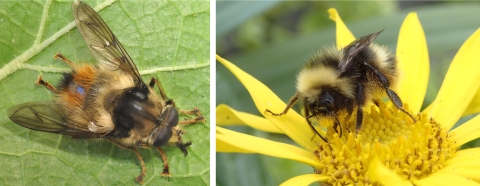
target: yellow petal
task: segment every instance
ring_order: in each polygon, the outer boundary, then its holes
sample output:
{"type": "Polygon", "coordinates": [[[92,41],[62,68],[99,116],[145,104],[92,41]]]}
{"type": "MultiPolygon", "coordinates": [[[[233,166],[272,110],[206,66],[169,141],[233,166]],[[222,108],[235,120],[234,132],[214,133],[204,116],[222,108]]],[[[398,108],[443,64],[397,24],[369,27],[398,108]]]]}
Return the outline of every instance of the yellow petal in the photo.
{"type": "Polygon", "coordinates": [[[444,167],[447,168],[448,166],[449,170],[453,169],[454,170],[461,168],[476,168],[477,170],[480,169],[480,162],[478,161],[459,161],[453,164],[450,164],[444,167]]]}
{"type": "Polygon", "coordinates": [[[479,182],[480,180],[480,174],[478,173],[479,167],[469,168],[456,168],[450,169],[446,167],[445,168],[439,171],[440,172],[445,173],[458,175],[466,178],[471,179],[477,182],[479,182]]]}
{"type": "Polygon", "coordinates": [[[480,169],[480,163],[478,160],[480,157],[478,152],[480,152],[478,150],[474,151],[471,151],[471,154],[466,155],[466,154],[459,155],[462,157],[457,156],[447,161],[447,165],[438,172],[458,175],[464,177],[477,181],[480,181],[480,174],[478,174],[478,170],[480,169]]]}
{"type": "Polygon", "coordinates": [[[355,41],[355,37],[354,36],[349,30],[342,20],[337,11],[335,8],[330,8],[329,10],[328,8],[329,18],[332,20],[336,23],[336,34],[337,48],[340,49],[346,46],[352,42],[355,41]]]}
{"type": "Polygon", "coordinates": [[[480,112],[480,88],[476,93],[474,97],[466,109],[462,116],[466,116],[471,114],[478,113],[480,112]]]}
{"type": "Polygon", "coordinates": [[[250,94],[256,106],[260,113],[264,114],[264,117],[268,119],[288,136],[297,143],[308,150],[315,148],[316,141],[322,141],[317,135],[312,143],[311,137],[315,136],[313,131],[303,117],[291,109],[286,115],[280,116],[274,116],[265,113],[267,108],[276,113],[283,111],[284,108],[286,108],[286,104],[273,93],[269,88],[259,81],[233,64],[217,55],[216,59],[232,72],[246,88],[250,94]]]}
{"type": "Polygon", "coordinates": [[[466,161],[466,162],[479,160],[480,158],[480,148],[469,148],[471,149],[466,149],[458,151],[455,153],[455,157],[451,158],[446,161],[446,165],[448,166],[452,164],[461,163],[466,161]]]}
{"type": "MultiPolygon", "coordinates": [[[[229,152],[246,153],[255,153],[247,149],[239,148],[240,147],[230,145],[230,144],[223,141],[217,139],[216,142],[216,151],[219,152],[229,152]]],[[[218,126],[216,129],[216,137],[224,135],[221,131],[218,130],[218,126]]]]}
{"type": "Polygon", "coordinates": [[[317,174],[304,174],[306,175],[302,175],[294,177],[286,181],[279,186],[300,186],[304,185],[306,186],[311,184],[312,183],[321,181],[325,182],[326,180],[327,182],[328,176],[325,176],[317,174]]]}
{"type": "Polygon", "coordinates": [[[458,120],[474,96],[480,85],[480,29],[470,36],[457,53],[451,64],[445,77],[444,81],[428,115],[432,117],[446,128],[451,128],[458,120]]]}
{"type": "Polygon", "coordinates": [[[369,167],[367,174],[372,182],[378,182],[382,184],[382,185],[395,186],[408,186],[413,185],[407,180],[402,179],[399,175],[389,169],[384,165],[382,164],[378,158],[374,158],[370,164],[369,167]]]}
{"type": "Polygon", "coordinates": [[[216,139],[217,143],[221,142],[230,146],[228,148],[222,147],[217,146],[216,152],[236,152],[231,150],[235,148],[241,150],[246,149],[253,153],[258,153],[270,156],[293,160],[312,166],[320,166],[318,162],[314,161],[311,157],[311,153],[310,152],[295,146],[287,144],[276,142],[269,140],[261,138],[240,133],[219,127],[216,127],[217,132],[216,139]]]}
{"type": "Polygon", "coordinates": [[[252,153],[256,153],[246,149],[240,148],[236,146],[233,146],[228,143],[224,142],[225,141],[219,140],[217,138],[216,143],[216,152],[231,153],[246,153],[244,154],[252,153]]]}
{"type": "Polygon", "coordinates": [[[456,141],[456,145],[459,147],[464,144],[472,140],[476,139],[480,137],[480,115],[477,116],[464,123],[458,127],[451,131],[454,135],[452,137],[453,140],[456,141]]]}
{"type": "Polygon", "coordinates": [[[420,110],[426,93],[429,75],[429,58],[426,40],[423,29],[419,21],[416,13],[409,13],[405,19],[401,27],[398,39],[396,55],[397,55],[398,65],[400,73],[398,78],[400,83],[395,89],[404,103],[408,103],[410,109],[415,116],[420,110]]]}
{"type": "Polygon", "coordinates": [[[216,110],[216,122],[217,126],[222,126],[237,125],[244,124],[261,131],[276,133],[284,133],[268,120],[264,118],[251,114],[243,112],[240,112],[224,104],[220,104],[216,110]]]}
{"type": "Polygon", "coordinates": [[[468,178],[458,175],[450,173],[446,173],[439,171],[440,172],[436,172],[425,178],[420,180],[417,180],[413,181],[414,184],[420,186],[433,186],[431,185],[440,186],[450,186],[454,185],[469,186],[480,186],[480,184],[479,184],[472,180],[468,178]]]}

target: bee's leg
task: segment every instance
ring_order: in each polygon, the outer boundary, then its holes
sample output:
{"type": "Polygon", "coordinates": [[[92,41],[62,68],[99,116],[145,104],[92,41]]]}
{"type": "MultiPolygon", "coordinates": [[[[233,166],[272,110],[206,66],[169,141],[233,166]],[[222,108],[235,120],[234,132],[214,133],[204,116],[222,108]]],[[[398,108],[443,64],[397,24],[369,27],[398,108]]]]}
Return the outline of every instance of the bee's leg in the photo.
{"type": "Polygon", "coordinates": [[[358,132],[361,128],[363,120],[363,109],[359,106],[357,110],[356,126],[356,132],[358,132]]]}
{"type": "Polygon", "coordinates": [[[152,89],[155,85],[156,84],[159,90],[161,96],[163,100],[167,100],[168,99],[166,94],[164,90],[163,89],[163,88],[160,83],[156,78],[152,77],[152,78],[149,84],[149,85],[152,89]]]}
{"type": "MultiPolygon", "coordinates": [[[[310,118],[316,115],[311,114],[309,111],[308,107],[306,103],[304,103],[305,117],[307,121],[307,122],[312,130],[325,142],[328,143],[328,139],[327,141],[326,138],[325,138],[318,132],[310,121],[310,118]]],[[[312,138],[312,141],[315,136],[315,134],[312,138]]]]}
{"type": "Polygon", "coordinates": [[[284,112],[278,113],[274,113],[268,109],[265,110],[265,112],[268,112],[275,116],[280,116],[286,114],[291,107],[295,104],[298,99],[298,92],[296,92],[294,96],[291,98],[287,104],[286,108],[282,111],[284,112]]]}
{"type": "Polygon", "coordinates": [[[391,89],[387,89],[386,91],[388,96],[392,101],[397,108],[398,109],[408,115],[413,121],[414,122],[416,122],[416,120],[413,116],[412,114],[411,114],[403,108],[403,104],[401,100],[397,94],[392,90],[391,89]]]}
{"type": "Polygon", "coordinates": [[[363,109],[361,108],[365,105],[363,103],[365,102],[366,96],[364,92],[365,90],[362,84],[360,84],[357,86],[356,95],[356,100],[358,104],[357,110],[356,125],[356,132],[357,132],[361,129],[363,120],[363,109]]]}
{"type": "Polygon", "coordinates": [[[161,175],[164,177],[170,177],[171,175],[169,171],[169,169],[168,160],[166,155],[164,151],[159,147],[157,147],[157,148],[159,152],[162,157],[162,160],[164,164],[163,167],[164,167],[161,175]]]}
{"type": "Polygon", "coordinates": [[[348,124],[349,124],[350,119],[351,115],[353,112],[353,107],[351,108],[347,108],[347,113],[345,119],[344,117],[345,125],[345,129],[347,130],[347,134],[349,134],[351,132],[350,127],[348,124]]]}
{"type": "MultiPolygon", "coordinates": [[[[349,127],[350,126],[346,126],[347,133],[348,135],[351,131],[349,127]]],[[[348,121],[348,120],[347,119],[347,121],[348,121]]]]}
{"type": "MultiPolygon", "coordinates": [[[[307,121],[310,127],[316,134],[317,135],[325,142],[328,143],[328,140],[325,138],[318,132],[310,121],[311,120],[309,120],[311,116],[307,118],[307,121]]],[[[313,139],[315,136],[315,134],[312,138],[312,141],[313,139]]]]}
{"type": "Polygon", "coordinates": [[[379,101],[381,101],[377,99],[373,99],[372,101],[378,108],[379,106],[379,101]]]}
{"type": "Polygon", "coordinates": [[[54,59],[58,59],[59,58],[64,62],[66,63],[73,68],[74,67],[76,67],[75,63],[74,63],[65,57],[60,53],[58,53],[54,55],[54,59]]]}
{"type": "Polygon", "coordinates": [[[38,78],[38,80],[34,83],[37,85],[41,85],[45,87],[49,90],[57,94],[58,93],[60,92],[54,87],[54,86],[47,82],[43,80],[43,78],[40,74],[38,78]]]}
{"type": "Polygon", "coordinates": [[[339,127],[340,133],[339,132],[339,137],[343,136],[342,135],[342,125],[341,127],[340,122],[336,114],[332,114],[332,115],[334,119],[334,123],[333,127],[336,133],[338,133],[337,128],[338,127],[339,127]]]}
{"type": "Polygon", "coordinates": [[[372,70],[374,70],[373,71],[380,82],[382,86],[386,91],[387,95],[397,108],[398,109],[406,114],[415,122],[416,122],[416,120],[413,116],[412,114],[411,114],[403,108],[403,104],[401,100],[397,94],[392,90],[388,87],[390,87],[390,83],[388,79],[385,76],[385,75],[380,72],[374,67],[367,63],[363,63],[372,70]]]}
{"type": "Polygon", "coordinates": [[[138,158],[140,162],[142,170],[139,176],[137,178],[136,176],[136,181],[140,183],[141,184],[143,184],[143,179],[146,173],[146,167],[143,159],[140,154],[136,148],[133,147],[129,149],[132,149],[134,151],[138,158]]]}

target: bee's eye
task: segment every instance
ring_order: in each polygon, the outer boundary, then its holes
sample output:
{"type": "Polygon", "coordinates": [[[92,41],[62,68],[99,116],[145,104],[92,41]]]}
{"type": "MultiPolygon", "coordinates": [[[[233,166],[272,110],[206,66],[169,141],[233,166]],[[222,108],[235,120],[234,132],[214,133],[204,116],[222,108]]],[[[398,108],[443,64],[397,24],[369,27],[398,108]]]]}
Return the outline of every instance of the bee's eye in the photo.
{"type": "Polygon", "coordinates": [[[318,102],[309,102],[308,104],[308,108],[311,110],[315,110],[318,106],[318,102]]]}
{"type": "Polygon", "coordinates": [[[330,108],[334,106],[333,101],[334,100],[330,100],[329,99],[325,100],[326,106],[330,108]]]}
{"type": "Polygon", "coordinates": [[[334,98],[330,93],[325,93],[327,94],[323,94],[321,98],[321,105],[323,105],[328,108],[328,110],[332,111],[335,107],[335,103],[334,98]]]}

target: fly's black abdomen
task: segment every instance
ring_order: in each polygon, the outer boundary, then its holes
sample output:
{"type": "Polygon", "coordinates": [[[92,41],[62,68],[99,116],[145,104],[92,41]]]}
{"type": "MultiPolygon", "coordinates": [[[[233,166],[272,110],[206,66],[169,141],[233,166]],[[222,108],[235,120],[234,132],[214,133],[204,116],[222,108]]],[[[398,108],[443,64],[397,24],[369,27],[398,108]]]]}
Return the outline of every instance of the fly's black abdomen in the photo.
{"type": "Polygon", "coordinates": [[[64,73],[62,74],[63,76],[60,82],[58,87],[64,89],[68,89],[69,84],[70,85],[74,78],[73,79],[73,74],[71,73],[64,73]]]}
{"type": "Polygon", "coordinates": [[[161,111],[155,103],[148,99],[149,91],[148,87],[134,87],[127,90],[118,98],[117,103],[113,110],[113,121],[115,125],[114,130],[110,134],[111,136],[118,137],[127,137],[130,135],[130,131],[135,128],[142,129],[146,126],[153,126],[159,123],[161,111]]]}

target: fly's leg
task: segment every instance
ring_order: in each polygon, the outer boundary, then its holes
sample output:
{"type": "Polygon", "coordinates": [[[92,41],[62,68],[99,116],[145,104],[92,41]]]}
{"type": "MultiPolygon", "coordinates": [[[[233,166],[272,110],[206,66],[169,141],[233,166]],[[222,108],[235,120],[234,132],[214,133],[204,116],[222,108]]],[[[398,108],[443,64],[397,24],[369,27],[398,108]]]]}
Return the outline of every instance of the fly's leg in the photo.
{"type": "Polygon", "coordinates": [[[44,81],[42,76],[40,74],[38,78],[38,80],[34,83],[37,85],[41,85],[45,87],[49,90],[55,93],[56,94],[60,92],[52,85],[46,81],[44,81]]]}
{"type": "Polygon", "coordinates": [[[184,156],[187,156],[188,154],[187,147],[188,147],[193,143],[189,141],[189,142],[184,143],[181,137],[184,133],[182,130],[177,127],[173,127],[175,128],[172,128],[173,135],[169,141],[170,144],[173,144],[179,148],[183,152],[184,156]]]}
{"type": "Polygon", "coordinates": [[[136,176],[136,181],[140,183],[141,184],[143,184],[143,178],[145,177],[146,171],[146,167],[144,161],[142,157],[136,148],[129,148],[132,149],[134,151],[138,158],[140,162],[142,170],[141,171],[140,175],[137,178],[136,176]]]}
{"type": "Polygon", "coordinates": [[[163,88],[158,80],[159,79],[153,78],[152,78],[149,84],[149,87],[154,88],[154,87],[156,84],[159,90],[160,94],[160,96],[161,96],[163,100],[168,100],[168,98],[163,88]]]}
{"type": "Polygon", "coordinates": [[[56,59],[60,58],[62,61],[66,63],[72,68],[76,67],[76,64],[71,61],[60,53],[58,53],[54,55],[54,59],[56,59]]]}
{"type": "MultiPolygon", "coordinates": [[[[60,93],[55,87],[46,81],[44,81],[42,76],[40,75],[39,74],[38,80],[34,83],[37,85],[41,85],[45,87],[49,90],[57,94],[58,93],[60,93]]],[[[59,58],[66,63],[71,67],[73,68],[77,66],[71,61],[65,57],[60,53],[57,53],[54,57],[54,59],[58,59],[59,58]]]]}
{"type": "Polygon", "coordinates": [[[171,175],[169,171],[169,169],[168,160],[166,155],[164,151],[159,147],[157,147],[157,149],[162,157],[162,160],[164,164],[163,166],[163,170],[161,176],[166,177],[170,177],[171,175]]]}
{"type": "Polygon", "coordinates": [[[205,123],[206,121],[206,120],[200,112],[198,108],[196,106],[194,109],[190,110],[177,110],[181,113],[189,115],[194,115],[194,114],[198,117],[191,119],[186,119],[182,121],[179,122],[179,124],[193,124],[198,122],[202,122],[205,123]]]}
{"type": "MultiPolygon", "coordinates": [[[[184,110],[178,109],[179,112],[184,114],[191,115],[195,115],[198,117],[191,119],[185,119],[184,121],[180,121],[179,124],[192,124],[196,123],[201,122],[205,123],[206,121],[205,119],[198,108],[197,107],[191,110],[184,110]]],[[[156,84],[158,88],[161,96],[163,100],[165,100],[175,107],[175,102],[172,100],[171,99],[169,100],[159,80],[155,78],[152,78],[149,84],[149,85],[153,89],[156,84]]]]}

